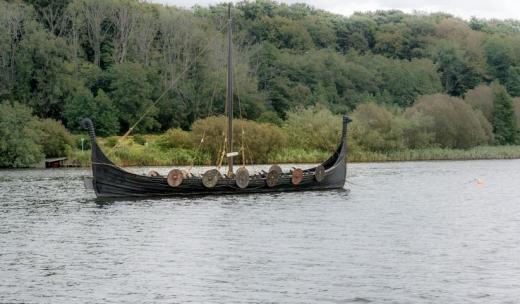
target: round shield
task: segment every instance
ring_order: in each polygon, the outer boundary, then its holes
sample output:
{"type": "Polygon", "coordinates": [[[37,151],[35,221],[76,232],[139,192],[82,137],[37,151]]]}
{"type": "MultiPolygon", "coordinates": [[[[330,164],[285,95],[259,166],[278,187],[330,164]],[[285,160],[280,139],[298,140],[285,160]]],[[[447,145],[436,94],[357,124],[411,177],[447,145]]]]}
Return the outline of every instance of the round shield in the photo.
{"type": "Polygon", "coordinates": [[[202,175],[202,182],[204,186],[208,188],[212,188],[216,186],[217,183],[221,176],[220,172],[216,169],[212,169],[207,171],[202,175]]]}
{"type": "Polygon", "coordinates": [[[279,175],[280,175],[278,171],[276,170],[270,170],[267,175],[266,182],[269,187],[274,187],[278,182],[279,175]]]}
{"type": "Polygon", "coordinates": [[[183,179],[183,174],[181,170],[177,169],[173,169],[168,173],[167,180],[168,184],[172,187],[176,187],[180,185],[182,183],[183,179]]]}
{"type": "Polygon", "coordinates": [[[304,173],[303,175],[303,170],[299,168],[295,168],[292,172],[292,176],[291,181],[293,185],[297,185],[300,184],[303,179],[304,173]]]}
{"type": "Polygon", "coordinates": [[[280,166],[276,165],[272,165],[269,170],[270,173],[270,171],[274,171],[278,172],[278,175],[282,174],[283,171],[282,170],[280,166]]]}
{"type": "Polygon", "coordinates": [[[320,165],[316,167],[314,173],[314,177],[316,181],[320,182],[324,179],[325,175],[325,170],[323,166],[321,165],[320,165]]]}
{"type": "Polygon", "coordinates": [[[161,175],[157,172],[158,171],[153,170],[151,170],[148,172],[148,176],[151,177],[157,177],[161,175]]]}
{"type": "Polygon", "coordinates": [[[249,174],[248,170],[244,167],[240,167],[236,172],[235,177],[236,184],[239,188],[243,189],[247,187],[249,183],[249,174]]]}

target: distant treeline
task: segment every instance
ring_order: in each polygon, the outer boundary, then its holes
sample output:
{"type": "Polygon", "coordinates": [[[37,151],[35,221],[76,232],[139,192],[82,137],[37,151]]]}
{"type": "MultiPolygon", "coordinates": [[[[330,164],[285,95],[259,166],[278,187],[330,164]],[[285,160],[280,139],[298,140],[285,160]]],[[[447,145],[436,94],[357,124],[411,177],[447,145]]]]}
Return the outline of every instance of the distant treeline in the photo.
{"type": "MultiPolygon", "coordinates": [[[[235,117],[283,127],[291,114],[318,104],[336,114],[352,113],[357,119],[353,126],[353,144],[365,151],[385,151],[408,148],[433,147],[465,148],[486,144],[513,144],[519,141],[520,93],[520,20],[463,20],[447,14],[408,14],[398,11],[383,11],[355,14],[349,17],[337,15],[300,4],[287,5],[269,1],[242,1],[232,7],[234,25],[235,117]]],[[[8,115],[30,111],[39,121],[52,119],[62,122],[70,131],[79,132],[79,118],[87,116],[93,119],[100,135],[107,136],[125,133],[146,111],[146,116],[135,129],[135,133],[158,133],[174,128],[190,131],[196,121],[223,113],[226,87],[226,55],[225,32],[227,5],[195,7],[190,10],[130,0],[58,0],[0,1],[0,98],[6,111],[0,113],[0,152],[7,151],[5,122],[14,120],[8,115]],[[155,104],[156,100],[170,87],[166,94],[155,104]]]]}

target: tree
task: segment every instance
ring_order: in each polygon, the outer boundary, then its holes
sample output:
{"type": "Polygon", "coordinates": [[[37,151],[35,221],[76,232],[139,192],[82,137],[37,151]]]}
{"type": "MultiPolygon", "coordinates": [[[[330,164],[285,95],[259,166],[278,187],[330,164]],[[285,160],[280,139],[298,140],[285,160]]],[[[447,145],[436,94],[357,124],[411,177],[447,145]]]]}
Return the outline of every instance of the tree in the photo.
{"type": "Polygon", "coordinates": [[[482,33],[472,30],[468,24],[468,23],[461,19],[450,17],[443,19],[436,25],[436,36],[444,41],[443,44],[451,45],[461,52],[467,64],[469,64],[474,72],[481,76],[485,75],[486,61],[482,44],[483,44],[484,36],[482,33]]]}
{"type": "Polygon", "coordinates": [[[433,123],[430,131],[435,134],[435,142],[442,147],[451,148],[468,148],[483,144],[489,144],[493,141],[491,124],[485,118],[481,112],[473,110],[471,106],[459,98],[449,96],[440,94],[421,96],[418,100],[411,108],[407,109],[408,115],[413,115],[417,112],[432,119],[433,123]]]}
{"type": "Polygon", "coordinates": [[[137,19],[137,1],[131,0],[121,0],[116,2],[113,8],[112,22],[114,25],[115,34],[113,39],[114,49],[114,61],[119,64],[125,62],[129,47],[130,40],[134,30],[137,19]]]}
{"type": "Polygon", "coordinates": [[[489,122],[492,123],[493,119],[493,105],[494,95],[492,86],[482,84],[466,92],[464,96],[464,100],[472,106],[473,108],[481,111],[489,122]]]}
{"type": "Polygon", "coordinates": [[[112,1],[98,0],[74,0],[70,5],[69,10],[79,17],[81,22],[86,30],[87,37],[88,42],[94,53],[93,63],[99,66],[101,62],[101,45],[107,38],[112,28],[112,24],[109,20],[113,13],[112,1]]]}
{"type": "Polygon", "coordinates": [[[336,34],[330,20],[323,16],[307,16],[302,22],[306,28],[313,41],[315,46],[319,48],[334,48],[336,41],[336,34]]]}
{"type": "Polygon", "coordinates": [[[91,118],[93,121],[96,129],[96,133],[101,136],[116,135],[119,131],[119,116],[115,107],[110,99],[101,88],[99,89],[95,98],[90,91],[84,87],[78,87],[71,98],[68,101],[65,107],[64,116],[67,122],[67,127],[72,130],[81,131],[80,122],[82,118],[91,118]]]}
{"type": "Polygon", "coordinates": [[[459,96],[469,89],[473,88],[478,83],[479,78],[477,73],[466,56],[465,52],[457,48],[455,45],[447,43],[442,43],[438,48],[435,59],[438,66],[438,70],[441,74],[441,81],[447,93],[454,96],[459,96]]]}
{"type": "Polygon", "coordinates": [[[39,134],[37,129],[34,128],[34,123],[36,123],[36,118],[32,116],[30,108],[15,102],[3,101],[0,105],[0,167],[12,167],[16,168],[23,167],[27,167],[36,164],[42,160],[44,155],[38,141],[39,134]]]}
{"type": "Polygon", "coordinates": [[[21,42],[26,30],[34,27],[34,22],[32,22],[33,14],[33,10],[27,5],[19,3],[11,3],[0,0],[0,98],[11,96],[16,83],[16,75],[17,59],[21,42]]]}
{"type": "Polygon", "coordinates": [[[328,151],[333,151],[336,147],[340,134],[341,122],[341,117],[332,113],[331,111],[321,105],[312,107],[296,109],[287,113],[287,119],[283,125],[283,128],[288,135],[289,145],[293,147],[302,147],[328,151]]]}
{"type": "Polygon", "coordinates": [[[16,75],[17,85],[15,92],[19,100],[29,105],[33,108],[34,113],[41,117],[51,117],[56,119],[60,119],[64,104],[64,100],[71,88],[67,87],[68,82],[66,78],[71,77],[67,68],[69,50],[64,40],[46,31],[39,29],[26,34],[20,45],[20,51],[17,55],[16,75]]]}
{"type": "Polygon", "coordinates": [[[65,16],[64,11],[71,0],[26,0],[26,2],[34,6],[40,18],[50,32],[55,34],[59,36],[65,31],[65,16]]]}
{"type": "Polygon", "coordinates": [[[390,102],[398,105],[404,107],[412,105],[418,96],[437,93],[442,91],[441,81],[435,70],[436,67],[430,59],[414,59],[410,61],[387,60],[381,61],[379,68],[381,72],[382,83],[380,85],[380,90],[381,94],[387,91],[390,95],[390,102]]]}
{"type": "Polygon", "coordinates": [[[405,144],[403,136],[403,131],[394,114],[385,108],[380,106],[373,102],[359,104],[352,114],[354,123],[353,121],[351,128],[352,139],[362,148],[369,151],[386,151],[397,150],[405,148],[405,144]]]}
{"type": "Polygon", "coordinates": [[[520,67],[515,66],[511,66],[508,68],[507,75],[507,79],[505,83],[505,85],[509,94],[516,97],[520,95],[520,67]]]}
{"type": "Polygon", "coordinates": [[[145,115],[136,127],[136,131],[149,131],[159,127],[155,118],[158,112],[157,109],[152,103],[151,97],[152,93],[152,87],[148,81],[148,71],[139,63],[125,63],[113,66],[107,71],[106,78],[109,84],[108,86],[109,90],[108,95],[113,102],[119,114],[119,122],[124,131],[128,130],[132,126],[139,121],[142,116],[145,115]]]}
{"type": "Polygon", "coordinates": [[[301,51],[310,49],[314,47],[314,44],[312,38],[307,29],[302,22],[293,20],[280,16],[276,16],[272,18],[268,17],[263,17],[257,21],[253,27],[252,32],[254,35],[254,42],[260,42],[265,41],[270,42],[281,48],[287,48],[301,51]]]}
{"type": "Polygon", "coordinates": [[[132,33],[130,37],[132,42],[129,47],[138,62],[147,67],[150,63],[150,55],[155,37],[157,33],[158,23],[156,13],[150,6],[142,7],[146,4],[142,3],[139,7],[141,10],[136,16],[135,22],[132,33]]]}
{"type": "Polygon", "coordinates": [[[517,142],[518,138],[518,128],[516,122],[516,118],[513,106],[512,99],[503,86],[496,86],[494,92],[493,117],[493,129],[495,136],[495,138],[499,144],[513,144],[517,142]]]}
{"type": "Polygon", "coordinates": [[[510,41],[509,41],[502,37],[497,35],[493,35],[484,43],[484,48],[490,72],[495,77],[503,84],[507,83],[508,73],[510,67],[514,62],[514,52],[511,45],[510,41]]]}
{"type": "Polygon", "coordinates": [[[66,156],[70,150],[72,145],[73,145],[73,141],[69,131],[65,128],[61,122],[51,119],[44,119],[34,122],[34,127],[41,131],[41,135],[38,140],[38,142],[42,148],[42,150],[46,157],[59,157],[66,156]]]}
{"type": "Polygon", "coordinates": [[[513,103],[516,119],[517,128],[518,127],[520,127],[520,97],[517,97],[513,98],[513,103]]]}
{"type": "Polygon", "coordinates": [[[349,18],[342,19],[344,18],[334,20],[334,27],[336,31],[337,41],[337,50],[344,54],[351,50],[356,50],[363,53],[369,50],[374,45],[374,35],[376,31],[376,24],[374,20],[366,16],[357,15],[355,14],[349,18]]]}
{"type": "Polygon", "coordinates": [[[379,28],[375,35],[375,42],[374,50],[379,53],[387,54],[389,56],[396,58],[407,58],[407,59],[411,58],[410,54],[411,48],[410,49],[411,39],[411,32],[409,28],[404,24],[385,24],[379,28]]]}

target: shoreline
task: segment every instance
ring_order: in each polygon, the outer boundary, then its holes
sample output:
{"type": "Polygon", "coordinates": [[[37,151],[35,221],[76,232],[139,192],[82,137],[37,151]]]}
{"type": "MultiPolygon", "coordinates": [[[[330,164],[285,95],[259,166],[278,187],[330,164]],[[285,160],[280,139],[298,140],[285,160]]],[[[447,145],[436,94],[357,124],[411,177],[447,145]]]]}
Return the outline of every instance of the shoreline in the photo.
{"type": "MultiPolygon", "coordinates": [[[[520,145],[518,146],[479,146],[465,150],[457,149],[430,148],[426,149],[411,149],[399,151],[381,152],[352,151],[348,156],[348,163],[369,163],[392,162],[436,161],[459,161],[482,160],[501,160],[520,159],[520,145]]],[[[151,161],[146,157],[142,157],[138,154],[125,154],[125,158],[118,157],[116,152],[112,159],[116,165],[123,167],[131,167],[150,166],[154,167],[175,166],[211,166],[215,164],[205,162],[199,162],[188,159],[171,159],[171,161],[165,161],[169,157],[165,156],[160,162],[155,161],[151,161]]],[[[326,151],[296,151],[302,153],[296,155],[289,150],[285,158],[282,151],[277,151],[269,158],[269,162],[262,164],[253,164],[251,165],[286,164],[313,164],[320,163],[325,160],[329,156],[330,152],[326,151]]],[[[69,161],[81,163],[81,167],[90,167],[90,150],[86,151],[76,151],[69,155],[69,161]]]]}
{"type": "MultiPolygon", "coordinates": [[[[360,151],[352,148],[347,157],[349,164],[360,163],[405,162],[436,161],[460,161],[483,160],[503,160],[520,159],[520,145],[513,146],[479,146],[465,150],[457,149],[430,148],[424,149],[413,149],[385,152],[372,152],[360,151]]],[[[184,166],[195,166],[199,167],[216,165],[205,155],[199,155],[190,149],[173,149],[163,152],[152,149],[148,151],[146,148],[140,150],[124,149],[123,152],[105,146],[101,148],[106,151],[110,159],[119,167],[161,167],[184,166]],[[180,154],[185,157],[175,157],[180,154]]],[[[289,148],[270,152],[267,162],[249,164],[245,165],[264,166],[271,164],[278,164],[282,165],[291,164],[315,164],[323,162],[332,154],[328,151],[293,149],[289,148]]],[[[67,156],[67,165],[60,168],[90,168],[90,150],[82,150],[73,149],[67,156]]],[[[38,165],[25,168],[11,168],[5,167],[0,169],[39,169],[38,165]]]]}
{"type": "MultiPolygon", "coordinates": [[[[409,162],[438,162],[461,161],[472,161],[495,160],[520,160],[520,156],[515,157],[494,157],[472,158],[446,158],[424,159],[416,158],[418,159],[396,159],[374,160],[348,160],[347,165],[352,164],[384,163],[409,162]]],[[[31,167],[17,168],[8,168],[6,167],[0,168],[0,171],[7,170],[37,170],[60,169],[86,169],[90,167],[90,163],[85,165],[77,166],[66,166],[54,168],[31,167]]],[[[115,164],[118,166],[124,168],[154,167],[160,168],[163,167],[170,167],[174,166],[179,167],[188,167],[192,165],[188,164],[165,164],[159,165],[149,164],[127,165],[115,164]]],[[[245,166],[269,166],[273,164],[284,165],[315,165],[320,163],[318,162],[278,162],[276,163],[248,164],[245,166]]],[[[197,164],[192,167],[211,167],[216,165],[197,164]]],[[[239,167],[239,164],[234,165],[239,167]]]]}

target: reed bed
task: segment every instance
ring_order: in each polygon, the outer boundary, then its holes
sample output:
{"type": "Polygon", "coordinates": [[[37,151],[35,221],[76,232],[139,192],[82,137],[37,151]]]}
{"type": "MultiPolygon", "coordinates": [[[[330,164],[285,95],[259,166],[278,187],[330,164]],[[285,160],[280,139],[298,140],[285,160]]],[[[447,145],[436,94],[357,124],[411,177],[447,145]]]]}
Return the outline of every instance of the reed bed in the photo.
{"type": "MultiPolygon", "coordinates": [[[[210,165],[216,163],[212,159],[210,153],[187,148],[162,148],[154,142],[155,137],[145,137],[146,140],[138,139],[139,143],[135,142],[131,137],[123,142],[119,142],[111,137],[99,140],[101,147],[111,160],[120,166],[157,166],[210,165]]],[[[468,149],[448,149],[442,148],[410,149],[386,152],[373,152],[357,150],[349,151],[348,162],[373,162],[396,161],[421,161],[444,160],[468,160],[491,159],[520,159],[520,146],[480,146],[468,149]]],[[[267,155],[268,163],[320,163],[332,155],[333,151],[324,151],[313,149],[289,148],[271,150],[267,155]]],[[[77,162],[84,166],[90,166],[90,150],[73,150],[69,155],[69,159],[77,162]]],[[[248,159],[247,164],[252,160],[248,159]]]]}

